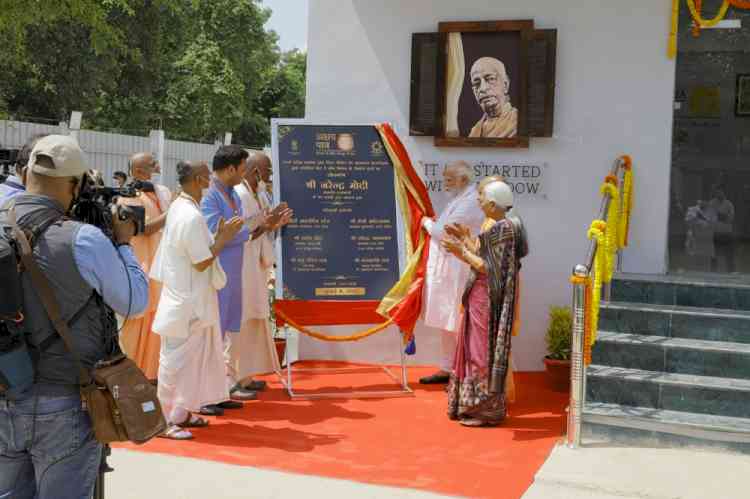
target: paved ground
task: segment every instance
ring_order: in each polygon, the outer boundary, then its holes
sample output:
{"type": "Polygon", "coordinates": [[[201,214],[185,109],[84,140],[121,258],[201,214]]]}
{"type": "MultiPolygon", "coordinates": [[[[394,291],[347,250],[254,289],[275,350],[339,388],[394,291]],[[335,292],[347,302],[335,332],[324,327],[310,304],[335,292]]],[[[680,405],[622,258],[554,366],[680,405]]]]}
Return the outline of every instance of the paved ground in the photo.
{"type": "Polygon", "coordinates": [[[446,499],[446,496],[412,490],[375,486],[346,481],[287,473],[163,455],[150,454],[114,449],[109,463],[117,470],[107,475],[106,499],[285,499],[314,498],[337,499],[379,499],[383,498],[404,499],[446,499]]]}
{"type": "Polygon", "coordinates": [[[602,444],[594,445],[574,451],[562,446],[556,447],[548,460],[537,474],[534,484],[522,498],[527,499],[745,499],[750,497],[747,474],[750,470],[750,456],[722,454],[693,450],[616,447],[602,444]]]}
{"type": "MultiPolygon", "coordinates": [[[[750,467],[750,457],[688,450],[615,447],[601,444],[574,451],[558,445],[537,475],[534,483],[522,499],[745,499],[749,496],[747,478],[750,467]]],[[[449,497],[420,491],[369,485],[361,483],[203,461],[193,459],[115,449],[110,461],[117,471],[108,475],[106,499],[137,499],[152,498],[175,499],[296,499],[301,497],[335,499],[381,499],[445,499],[449,497]]],[[[502,477],[498,477],[498,485],[502,484],[502,477]]]]}

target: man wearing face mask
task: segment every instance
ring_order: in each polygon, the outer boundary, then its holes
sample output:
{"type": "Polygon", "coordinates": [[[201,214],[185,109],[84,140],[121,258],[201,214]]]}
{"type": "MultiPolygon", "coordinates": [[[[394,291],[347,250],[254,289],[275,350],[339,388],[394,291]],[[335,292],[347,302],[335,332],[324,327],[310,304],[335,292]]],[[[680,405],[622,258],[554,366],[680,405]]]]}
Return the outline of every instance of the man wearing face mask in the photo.
{"type": "Polygon", "coordinates": [[[421,384],[439,384],[448,383],[453,363],[457,337],[461,322],[460,303],[470,270],[466,263],[455,258],[442,247],[440,243],[444,236],[446,226],[458,223],[469,227],[473,238],[479,233],[483,220],[483,214],[476,208],[477,190],[472,184],[473,172],[470,165],[464,161],[456,161],[447,165],[443,174],[443,185],[453,198],[436,221],[426,218],[422,219],[422,226],[431,236],[426,273],[423,304],[424,323],[428,326],[439,330],[441,338],[441,356],[439,369],[436,373],[420,379],[421,384]]]}
{"type": "Polygon", "coordinates": [[[216,234],[211,234],[200,210],[202,191],[209,185],[210,173],[206,163],[182,162],[177,165],[178,178],[182,191],[170,208],[164,232],[164,236],[153,265],[151,277],[164,283],[153,328],[162,338],[158,383],[158,394],[169,426],[163,437],[176,440],[193,439],[189,429],[208,426],[207,420],[194,415],[203,407],[228,401],[230,396],[224,371],[224,351],[221,333],[217,290],[223,288],[226,282],[226,274],[215,258],[242,228],[242,220],[236,218],[227,223],[220,221],[216,234]]]}
{"type": "MultiPolygon", "coordinates": [[[[143,152],[132,156],[129,161],[130,174],[133,179],[143,183],[143,189],[135,198],[119,197],[118,204],[143,207],[145,211],[145,226],[144,233],[134,237],[131,242],[135,255],[145,273],[149,275],[152,263],[160,242],[171,198],[171,194],[165,186],[157,186],[152,183],[152,176],[159,166],[151,153],[143,152]]],[[[127,318],[122,328],[120,339],[123,350],[143,371],[147,378],[153,380],[157,379],[160,344],[160,339],[152,330],[152,324],[157,309],[161,288],[159,283],[149,280],[149,305],[145,313],[138,317],[127,318]]]]}
{"type": "MultiPolygon", "coordinates": [[[[87,170],[82,152],[76,140],[68,136],[50,135],[39,140],[32,150],[26,171],[26,191],[0,207],[0,220],[5,226],[12,208],[20,228],[34,232],[33,256],[41,271],[47,278],[64,320],[69,323],[73,347],[86,370],[115,351],[117,340],[117,326],[110,308],[122,315],[142,312],[148,303],[148,282],[128,244],[135,231],[134,222],[113,217],[115,244],[99,228],[65,218],[79,192],[82,177],[87,170]]],[[[23,272],[21,282],[24,301],[24,327],[30,345],[37,353],[35,384],[28,391],[17,396],[0,395],[0,497],[49,499],[91,496],[99,469],[102,447],[94,437],[89,416],[82,404],[79,392],[79,376],[74,359],[57,333],[27,272],[23,272]]]]}
{"type": "Polygon", "coordinates": [[[270,169],[270,162],[266,155],[257,153],[249,159],[249,167],[243,181],[234,188],[242,202],[242,218],[253,233],[253,238],[245,244],[242,273],[243,287],[242,291],[243,313],[241,330],[238,335],[234,335],[231,348],[231,360],[234,372],[238,377],[240,386],[253,391],[264,390],[266,382],[252,379],[253,375],[268,373],[279,370],[279,364],[269,324],[270,308],[267,287],[274,262],[272,239],[276,230],[290,222],[292,212],[283,202],[274,210],[284,215],[273,224],[269,223],[277,218],[270,218],[271,210],[262,190],[263,167],[270,169]]]}

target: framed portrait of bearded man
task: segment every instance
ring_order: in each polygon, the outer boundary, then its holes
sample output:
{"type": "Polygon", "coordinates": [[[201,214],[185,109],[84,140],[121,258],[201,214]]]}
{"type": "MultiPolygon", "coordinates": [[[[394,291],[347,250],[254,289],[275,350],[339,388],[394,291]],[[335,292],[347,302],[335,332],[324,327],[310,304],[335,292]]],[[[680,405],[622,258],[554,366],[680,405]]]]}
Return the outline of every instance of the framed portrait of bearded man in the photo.
{"type": "Polygon", "coordinates": [[[528,148],[529,136],[527,129],[528,83],[528,48],[534,33],[534,21],[518,21],[466,22],[439,23],[441,53],[438,62],[438,124],[435,137],[435,146],[468,146],[528,148]]]}

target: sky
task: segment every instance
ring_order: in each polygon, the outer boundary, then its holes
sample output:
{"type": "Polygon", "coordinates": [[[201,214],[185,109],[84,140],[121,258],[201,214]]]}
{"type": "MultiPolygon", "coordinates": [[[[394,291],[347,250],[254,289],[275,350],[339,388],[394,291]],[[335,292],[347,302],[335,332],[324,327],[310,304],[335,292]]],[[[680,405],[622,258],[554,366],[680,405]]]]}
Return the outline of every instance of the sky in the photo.
{"type": "Polygon", "coordinates": [[[262,3],[267,7],[271,8],[273,12],[272,16],[266,25],[266,28],[275,30],[280,37],[279,44],[282,50],[285,51],[295,48],[306,50],[307,44],[307,32],[308,0],[263,0],[262,3]]]}

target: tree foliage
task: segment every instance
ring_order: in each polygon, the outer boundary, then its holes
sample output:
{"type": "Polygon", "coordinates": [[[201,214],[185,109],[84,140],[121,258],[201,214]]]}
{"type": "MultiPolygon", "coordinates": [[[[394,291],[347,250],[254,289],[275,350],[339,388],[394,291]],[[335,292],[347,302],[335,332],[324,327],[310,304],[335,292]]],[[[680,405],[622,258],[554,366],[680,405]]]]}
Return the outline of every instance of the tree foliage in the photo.
{"type": "Polygon", "coordinates": [[[211,141],[231,130],[237,142],[249,145],[263,145],[269,142],[269,118],[274,117],[300,117],[304,115],[306,54],[294,51],[282,55],[278,47],[276,34],[263,28],[271,13],[259,0],[68,0],[62,3],[43,0],[0,0],[0,33],[5,43],[0,45],[0,115],[64,120],[72,110],[84,111],[84,127],[144,134],[151,128],[164,128],[170,138],[211,141]]]}

